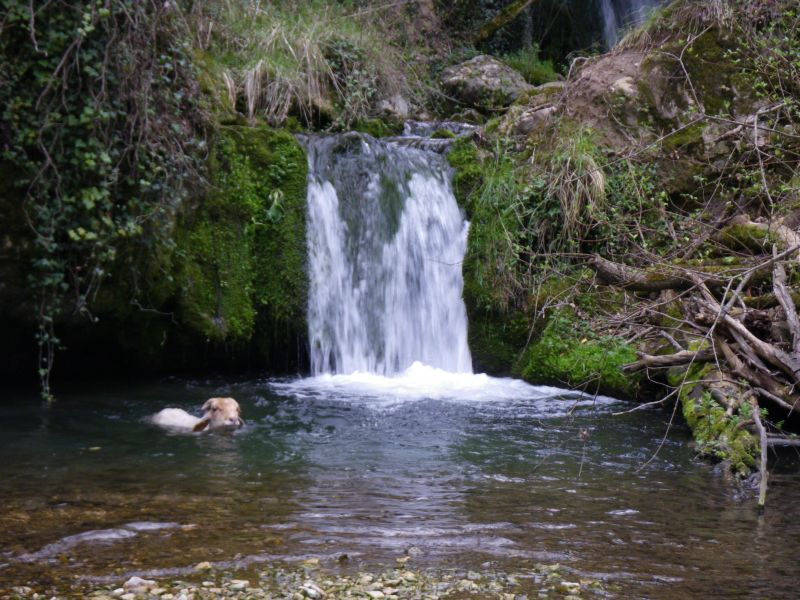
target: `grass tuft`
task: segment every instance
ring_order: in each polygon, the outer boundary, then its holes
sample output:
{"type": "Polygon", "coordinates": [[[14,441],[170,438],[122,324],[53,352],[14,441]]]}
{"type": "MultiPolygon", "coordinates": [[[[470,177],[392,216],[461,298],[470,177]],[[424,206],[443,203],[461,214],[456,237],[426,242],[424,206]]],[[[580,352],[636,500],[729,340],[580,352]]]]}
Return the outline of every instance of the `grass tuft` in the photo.
{"type": "Polygon", "coordinates": [[[196,27],[208,67],[231,106],[251,120],[260,118],[275,126],[283,125],[291,115],[296,115],[308,124],[328,122],[336,118],[346,127],[358,120],[368,118],[376,101],[396,95],[411,96],[401,53],[387,42],[379,27],[372,25],[348,9],[347,3],[330,3],[317,0],[301,3],[279,2],[244,2],[231,0],[223,3],[209,3],[198,17],[196,27]]]}

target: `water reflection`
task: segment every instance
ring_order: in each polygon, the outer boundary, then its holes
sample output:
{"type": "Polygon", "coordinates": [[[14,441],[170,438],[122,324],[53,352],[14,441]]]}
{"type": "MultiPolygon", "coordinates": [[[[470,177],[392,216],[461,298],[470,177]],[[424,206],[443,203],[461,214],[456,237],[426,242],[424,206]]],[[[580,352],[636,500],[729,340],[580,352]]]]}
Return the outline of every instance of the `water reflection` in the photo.
{"type": "Polygon", "coordinates": [[[658,456],[642,469],[661,442],[669,416],[656,411],[613,417],[609,401],[553,395],[552,389],[523,397],[459,401],[445,397],[415,399],[397,393],[392,401],[344,397],[339,391],[291,390],[285,382],[171,382],[111,389],[85,389],[66,395],[48,412],[26,397],[0,406],[0,585],[30,581],[66,581],[77,575],[121,577],[115,573],[179,573],[201,561],[246,565],[275,559],[296,560],[314,556],[333,562],[342,554],[350,555],[349,569],[393,563],[395,557],[407,553],[417,565],[520,570],[539,561],[560,562],[576,573],[607,578],[622,585],[621,597],[676,598],[707,596],[733,598],[793,598],[796,570],[792,557],[800,548],[800,528],[792,513],[800,498],[796,454],[783,454],[770,481],[769,511],[759,519],[750,496],[736,497],[705,463],[693,461],[686,430],[675,426],[658,456]],[[148,425],[143,418],[168,404],[191,410],[213,395],[231,395],[240,400],[248,425],[232,435],[171,436],[148,425]]]}

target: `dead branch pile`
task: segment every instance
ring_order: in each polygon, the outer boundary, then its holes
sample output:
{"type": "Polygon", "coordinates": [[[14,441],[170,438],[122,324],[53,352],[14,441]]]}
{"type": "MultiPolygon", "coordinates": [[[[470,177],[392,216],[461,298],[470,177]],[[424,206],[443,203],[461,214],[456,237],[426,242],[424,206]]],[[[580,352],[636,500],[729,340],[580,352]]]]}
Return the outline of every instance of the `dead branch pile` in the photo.
{"type": "Polygon", "coordinates": [[[760,467],[763,482],[760,501],[763,506],[765,490],[767,446],[794,445],[794,439],[785,436],[769,421],[762,423],[762,414],[781,414],[786,418],[800,408],[800,320],[786,270],[796,272],[799,243],[789,246],[780,251],[775,243],[771,255],[754,256],[748,266],[725,272],[697,266],[687,267],[661,263],[645,269],[610,261],[599,256],[592,257],[588,263],[603,283],[640,294],[650,294],[652,303],[647,322],[648,336],[668,341],[654,346],[654,353],[639,353],[639,360],[624,367],[627,372],[645,371],[650,380],[665,381],[666,370],[712,363],[719,375],[708,380],[704,388],[732,415],[744,406],[752,408],[746,424],[761,441],[760,467]],[[664,317],[653,322],[653,314],[664,317]]]}

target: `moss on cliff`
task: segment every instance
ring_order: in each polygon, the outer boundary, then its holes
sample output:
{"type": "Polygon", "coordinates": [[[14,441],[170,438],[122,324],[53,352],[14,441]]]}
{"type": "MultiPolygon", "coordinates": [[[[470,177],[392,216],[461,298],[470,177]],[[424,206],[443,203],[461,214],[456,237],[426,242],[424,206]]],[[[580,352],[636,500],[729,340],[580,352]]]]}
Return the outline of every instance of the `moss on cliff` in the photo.
{"type": "Polygon", "coordinates": [[[191,330],[211,342],[241,344],[253,339],[257,322],[270,333],[277,330],[302,331],[306,289],[305,264],[305,192],[307,168],[304,152],[290,134],[263,127],[225,127],[220,132],[209,159],[210,191],[195,210],[186,211],[176,230],[178,274],[176,278],[180,283],[178,319],[191,330]]]}
{"type": "Polygon", "coordinates": [[[477,147],[473,142],[466,138],[459,138],[453,144],[447,156],[450,166],[454,169],[453,182],[454,193],[459,204],[465,211],[469,219],[472,211],[473,195],[481,185],[483,178],[483,171],[477,147]]]}
{"type": "MultiPolygon", "coordinates": [[[[448,161],[454,170],[453,187],[457,200],[470,221],[467,253],[462,268],[464,280],[464,298],[469,320],[468,340],[475,368],[493,374],[509,374],[513,363],[527,339],[530,323],[524,311],[518,310],[507,301],[504,286],[498,281],[512,270],[512,265],[508,264],[512,257],[503,253],[502,248],[507,245],[506,228],[512,226],[498,209],[494,192],[503,187],[494,185],[514,179],[509,165],[483,164],[477,146],[465,137],[455,141],[448,155],[448,161]]],[[[504,197],[503,202],[511,201],[504,197]]]]}

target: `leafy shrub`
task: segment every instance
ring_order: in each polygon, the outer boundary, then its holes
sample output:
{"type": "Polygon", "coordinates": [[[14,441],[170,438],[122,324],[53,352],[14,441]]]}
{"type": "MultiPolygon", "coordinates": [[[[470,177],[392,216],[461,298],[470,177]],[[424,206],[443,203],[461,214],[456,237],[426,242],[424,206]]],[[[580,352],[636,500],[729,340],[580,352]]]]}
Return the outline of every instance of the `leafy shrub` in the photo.
{"type": "Polygon", "coordinates": [[[30,282],[36,297],[42,385],[44,394],[49,395],[49,377],[58,343],[54,323],[61,315],[89,315],[89,303],[123,249],[140,246],[151,250],[167,237],[175,211],[191,182],[197,181],[204,152],[206,120],[191,60],[190,36],[180,4],[156,1],[82,2],[44,3],[34,11],[33,3],[10,0],[0,15],[0,162],[10,167],[31,227],[34,251],[30,282]]]}
{"type": "Polygon", "coordinates": [[[537,45],[533,45],[528,48],[522,49],[512,53],[507,54],[501,58],[506,64],[520,73],[530,85],[539,85],[557,80],[559,77],[554,67],[552,60],[542,60],[539,55],[539,49],[537,45]]]}

